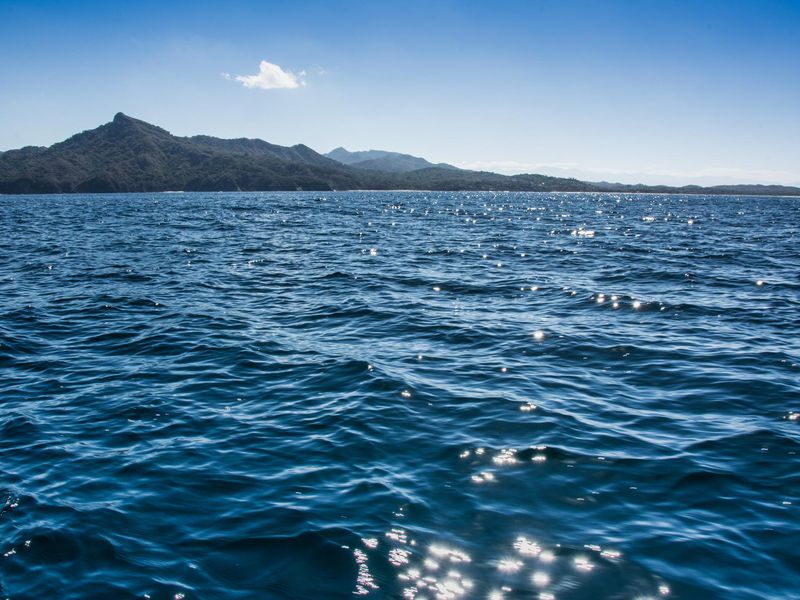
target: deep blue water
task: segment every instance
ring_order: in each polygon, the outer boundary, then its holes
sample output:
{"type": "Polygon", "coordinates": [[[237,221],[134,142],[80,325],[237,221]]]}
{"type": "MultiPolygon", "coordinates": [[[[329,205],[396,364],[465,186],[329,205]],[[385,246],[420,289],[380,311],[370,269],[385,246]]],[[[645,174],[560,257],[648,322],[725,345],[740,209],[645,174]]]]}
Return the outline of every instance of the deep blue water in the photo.
{"type": "Polygon", "coordinates": [[[561,194],[357,193],[231,194],[0,197],[0,598],[118,599],[319,598],[554,598],[558,600],[611,598],[800,599],[800,203],[799,199],[561,194]]]}

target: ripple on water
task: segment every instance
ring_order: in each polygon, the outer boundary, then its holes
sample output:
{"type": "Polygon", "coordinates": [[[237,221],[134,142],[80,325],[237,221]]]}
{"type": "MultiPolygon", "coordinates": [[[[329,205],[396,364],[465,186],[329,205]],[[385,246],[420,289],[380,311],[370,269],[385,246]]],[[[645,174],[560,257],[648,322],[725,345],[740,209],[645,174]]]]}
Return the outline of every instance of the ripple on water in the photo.
{"type": "Polygon", "coordinates": [[[611,598],[790,598],[797,591],[800,422],[798,202],[794,199],[601,194],[333,192],[0,197],[0,398],[0,598],[213,598],[536,598],[548,600],[611,598]]]}

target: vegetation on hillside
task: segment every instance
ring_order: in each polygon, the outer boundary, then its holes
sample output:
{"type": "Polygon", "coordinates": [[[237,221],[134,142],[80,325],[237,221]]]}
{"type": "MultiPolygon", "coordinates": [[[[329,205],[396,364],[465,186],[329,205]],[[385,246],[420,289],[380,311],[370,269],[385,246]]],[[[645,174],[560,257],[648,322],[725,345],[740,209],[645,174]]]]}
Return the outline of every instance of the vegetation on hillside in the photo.
{"type": "Polygon", "coordinates": [[[419,157],[380,151],[367,151],[366,157],[340,149],[324,156],[303,145],[285,147],[254,139],[220,139],[207,136],[177,137],[161,128],[119,113],[111,122],[94,129],[80,133],[50,147],[27,147],[0,153],[0,194],[55,193],[190,191],[373,190],[380,189],[536,191],[593,191],[800,195],[800,188],[781,186],[717,186],[709,188],[627,185],[590,182],[531,174],[510,176],[458,169],[449,165],[434,165],[419,157]],[[351,165],[340,162],[342,158],[353,159],[351,165]]]}

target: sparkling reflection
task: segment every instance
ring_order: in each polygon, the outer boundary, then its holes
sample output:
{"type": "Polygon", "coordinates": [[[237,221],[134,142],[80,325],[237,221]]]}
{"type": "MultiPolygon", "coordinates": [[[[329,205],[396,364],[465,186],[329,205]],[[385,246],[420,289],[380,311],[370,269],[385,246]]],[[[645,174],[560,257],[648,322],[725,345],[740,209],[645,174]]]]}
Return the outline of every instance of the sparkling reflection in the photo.
{"type": "MultiPolygon", "coordinates": [[[[394,570],[394,577],[401,596],[409,600],[457,600],[465,598],[548,597],[554,597],[563,593],[570,597],[576,589],[589,594],[596,581],[593,577],[600,571],[600,577],[607,577],[617,565],[623,565],[620,551],[595,544],[587,544],[582,548],[572,548],[558,544],[547,544],[529,535],[522,534],[507,542],[505,548],[494,549],[478,548],[476,556],[459,546],[441,541],[422,542],[427,533],[412,536],[405,528],[394,527],[385,532],[386,548],[375,538],[362,538],[364,549],[355,550],[354,555],[358,570],[355,594],[365,595],[391,589],[391,582],[378,582],[369,568],[370,559],[366,554],[373,552],[384,556],[394,570]]],[[[670,587],[662,580],[652,577],[650,581],[641,579],[635,586],[644,593],[634,596],[640,598],[670,595],[670,587]]]]}

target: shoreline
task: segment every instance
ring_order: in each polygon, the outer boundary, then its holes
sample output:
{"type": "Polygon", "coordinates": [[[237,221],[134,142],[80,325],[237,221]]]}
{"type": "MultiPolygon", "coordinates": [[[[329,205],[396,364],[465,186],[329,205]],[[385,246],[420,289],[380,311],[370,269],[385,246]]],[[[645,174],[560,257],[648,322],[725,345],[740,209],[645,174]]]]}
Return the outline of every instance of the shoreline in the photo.
{"type": "Polygon", "coordinates": [[[305,194],[348,193],[442,193],[465,194],[491,193],[498,194],[552,194],[575,195],[611,195],[642,196],[688,196],[758,198],[800,198],[800,191],[796,194],[776,194],[705,192],[599,191],[565,191],[561,190],[545,191],[519,190],[450,190],[416,189],[339,189],[335,190],[213,190],[206,191],[186,190],[140,191],[112,192],[68,192],[46,193],[0,193],[0,197],[4,197],[91,196],[114,196],[142,194],[305,194]]]}

